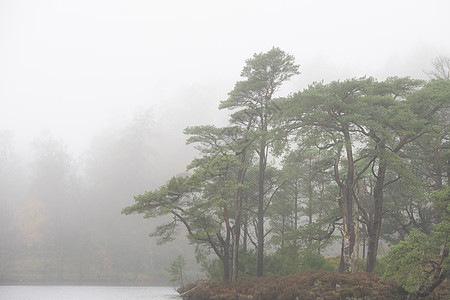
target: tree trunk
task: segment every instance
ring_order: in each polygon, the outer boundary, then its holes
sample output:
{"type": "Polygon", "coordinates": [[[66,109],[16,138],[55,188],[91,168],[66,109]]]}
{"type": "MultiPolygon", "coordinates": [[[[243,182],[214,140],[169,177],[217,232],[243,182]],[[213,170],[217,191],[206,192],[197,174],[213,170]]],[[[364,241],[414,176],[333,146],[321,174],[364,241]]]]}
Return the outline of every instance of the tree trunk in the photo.
{"type": "MultiPolygon", "coordinates": [[[[297,231],[298,227],[298,213],[299,199],[298,182],[296,179],[294,187],[294,230],[297,231]]],[[[294,243],[294,248],[297,248],[298,246],[298,239],[296,236],[294,239],[293,245],[294,243]]],[[[294,252],[297,254],[298,252],[299,251],[294,252]]]]}
{"type": "Polygon", "coordinates": [[[229,263],[229,250],[225,249],[224,248],[224,253],[222,261],[223,268],[222,281],[226,282],[230,280],[229,263]]]}
{"type": "MultiPolygon", "coordinates": [[[[231,281],[237,281],[238,277],[238,269],[239,251],[241,231],[241,221],[242,199],[242,188],[238,187],[235,197],[235,208],[234,212],[235,216],[234,232],[233,237],[232,263],[232,274],[231,281]]],[[[241,184],[243,183],[244,174],[244,170],[240,170],[238,177],[238,183],[241,184]]],[[[243,154],[245,156],[245,150],[243,154]]]]}
{"type": "MultiPolygon", "coordinates": [[[[234,210],[235,223],[234,227],[232,261],[232,275],[231,280],[236,282],[238,278],[239,260],[239,252],[241,231],[242,205],[242,200],[243,195],[242,186],[244,182],[245,175],[247,168],[246,164],[247,156],[247,144],[248,140],[247,136],[244,136],[244,141],[245,145],[242,151],[240,158],[240,168],[238,172],[237,181],[239,185],[236,191],[235,197],[234,210]]],[[[247,131],[249,131],[252,123],[252,119],[250,119],[247,126],[247,131]]],[[[246,230],[244,230],[244,246],[246,249],[246,230]]]]}
{"type": "Polygon", "coordinates": [[[352,272],[352,257],[354,245],[354,232],[350,231],[352,230],[349,226],[349,225],[344,224],[343,237],[342,252],[340,268],[339,272],[347,273],[352,272]]]}
{"type": "Polygon", "coordinates": [[[248,219],[246,216],[244,222],[243,227],[244,233],[243,233],[242,250],[244,254],[247,254],[247,248],[248,240],[247,242],[248,234],[248,219]]]}
{"type": "Polygon", "coordinates": [[[257,267],[256,276],[259,277],[263,276],[264,244],[264,182],[265,178],[266,158],[266,147],[264,142],[261,142],[261,145],[259,155],[259,163],[258,186],[258,195],[257,230],[257,267]]]}
{"type": "Polygon", "coordinates": [[[431,280],[431,285],[430,285],[417,293],[418,298],[425,297],[429,295],[447,278],[448,272],[448,271],[442,268],[442,265],[444,261],[449,255],[449,250],[445,247],[442,252],[441,259],[436,271],[435,274],[431,280]]]}
{"type": "MultiPolygon", "coordinates": [[[[222,280],[226,282],[230,280],[230,252],[231,246],[230,248],[231,236],[231,229],[228,225],[227,228],[225,241],[222,240],[223,252],[222,265],[223,263],[223,273],[222,280]]],[[[228,221],[227,224],[229,224],[228,221]]]]}
{"type": "Polygon", "coordinates": [[[352,272],[352,267],[353,253],[355,240],[355,236],[353,218],[353,194],[354,166],[352,148],[350,137],[348,129],[343,129],[344,138],[347,161],[347,172],[345,180],[345,183],[339,180],[338,175],[338,171],[335,165],[335,176],[342,193],[342,197],[339,202],[341,212],[343,219],[343,230],[342,234],[343,236],[342,253],[340,267],[340,272],[352,272]]]}
{"type": "Polygon", "coordinates": [[[340,257],[341,257],[339,264],[339,272],[344,272],[344,259],[343,261],[344,253],[344,238],[342,238],[341,247],[341,253],[340,257]]]}
{"type": "Polygon", "coordinates": [[[363,239],[362,246],[363,244],[362,255],[362,256],[363,261],[366,257],[366,239],[365,235],[363,235],[363,239]]]}
{"type": "Polygon", "coordinates": [[[232,274],[231,281],[237,281],[238,277],[238,265],[239,251],[240,231],[240,213],[239,211],[237,218],[235,221],[234,231],[233,238],[232,262],[232,274]]]}
{"type": "Polygon", "coordinates": [[[382,222],[382,215],[383,193],[383,188],[384,184],[387,165],[385,161],[381,160],[379,165],[377,177],[374,189],[374,205],[373,222],[368,227],[368,249],[366,267],[366,272],[370,273],[374,273],[375,269],[377,253],[378,245],[382,222]]]}
{"type": "Polygon", "coordinates": [[[356,212],[355,217],[355,222],[354,220],[355,226],[355,243],[353,255],[352,264],[352,273],[356,273],[357,269],[358,269],[357,264],[358,258],[359,260],[360,244],[360,233],[359,222],[357,218],[358,214],[358,210],[356,206],[355,207],[356,212]]]}
{"type": "MultiPolygon", "coordinates": [[[[309,159],[308,170],[308,201],[307,205],[308,213],[308,223],[309,225],[312,224],[313,218],[313,213],[312,209],[313,205],[313,189],[312,182],[313,178],[312,171],[312,159],[310,155],[309,159]]],[[[312,241],[311,238],[309,242],[311,245],[312,241]]]]}

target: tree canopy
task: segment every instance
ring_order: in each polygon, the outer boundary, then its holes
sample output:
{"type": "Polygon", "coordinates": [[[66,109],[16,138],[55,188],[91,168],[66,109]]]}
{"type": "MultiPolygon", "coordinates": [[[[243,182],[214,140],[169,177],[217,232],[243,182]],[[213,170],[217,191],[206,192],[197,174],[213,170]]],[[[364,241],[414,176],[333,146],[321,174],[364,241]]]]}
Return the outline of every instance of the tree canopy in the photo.
{"type": "Polygon", "coordinates": [[[200,155],[187,166],[187,175],[174,177],[161,187],[135,197],[135,204],[124,209],[124,214],[141,213],[147,218],[171,215],[170,219],[152,234],[165,242],[171,240],[178,224],[183,224],[192,243],[196,244],[200,252],[211,249],[220,262],[223,280],[234,280],[252,270],[256,276],[263,276],[265,266],[270,274],[287,271],[276,270],[273,261],[290,262],[289,272],[301,271],[302,260],[314,258],[323,266],[328,265],[318,257],[328,243],[340,237],[342,242],[339,268],[340,272],[356,272],[360,265],[360,254],[365,259],[367,272],[374,274],[380,241],[398,244],[398,237],[408,238],[394,247],[387,261],[390,265],[389,276],[396,276],[408,291],[414,291],[422,277],[409,269],[417,253],[430,253],[421,258],[429,281],[432,275],[434,284],[439,281],[446,264],[446,216],[433,215],[431,211],[443,202],[433,200],[445,186],[444,179],[449,178],[448,113],[450,98],[450,83],[448,79],[438,78],[427,81],[408,78],[390,77],[382,81],[369,77],[313,83],[303,90],[278,99],[276,93],[286,81],[299,72],[293,56],[276,47],[265,53],[258,53],[246,61],[241,73],[243,80],[237,81],[228,98],[220,103],[219,109],[230,109],[229,125],[221,128],[210,125],[193,126],[185,129],[188,144],[194,144],[200,155]],[[439,251],[442,259],[441,263],[434,263],[439,251]],[[417,218],[428,225],[418,226],[417,218]],[[403,255],[405,251],[413,248],[413,252],[403,255]],[[256,264],[250,265],[250,259],[256,259],[256,264]],[[430,276],[429,268],[437,272],[430,276]]]}

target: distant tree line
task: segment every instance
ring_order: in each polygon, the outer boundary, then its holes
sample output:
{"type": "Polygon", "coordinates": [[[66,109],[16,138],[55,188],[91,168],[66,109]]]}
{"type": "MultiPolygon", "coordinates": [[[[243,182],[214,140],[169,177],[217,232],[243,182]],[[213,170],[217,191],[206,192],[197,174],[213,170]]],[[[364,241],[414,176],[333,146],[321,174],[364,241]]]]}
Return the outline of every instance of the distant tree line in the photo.
{"type": "MultiPolygon", "coordinates": [[[[169,221],[158,227],[152,236],[159,237],[159,243],[171,241],[178,225],[185,227],[190,241],[196,245],[198,257],[208,269],[216,263],[207,259],[211,251],[219,261],[222,280],[237,280],[239,276],[263,276],[266,270],[280,274],[298,271],[302,264],[306,264],[305,255],[312,258],[339,236],[341,244],[339,272],[356,272],[363,257],[367,273],[375,273],[380,243],[397,244],[415,230],[429,235],[436,229],[432,226],[446,217],[437,213],[438,207],[431,194],[444,188],[450,181],[449,122],[450,86],[448,59],[437,58],[429,81],[408,78],[390,77],[381,81],[371,77],[312,83],[305,89],[285,97],[276,97],[281,85],[300,72],[293,56],[275,47],[267,52],[256,54],[245,62],[241,78],[218,108],[230,110],[229,125],[221,128],[211,125],[203,125],[186,128],[187,143],[197,146],[200,155],[187,166],[188,175],[175,177],[158,188],[136,196],[134,204],[123,209],[124,214],[142,213],[146,219],[170,215],[169,221]],[[274,265],[283,266],[284,270],[275,270],[274,265]]],[[[448,245],[443,240],[437,254],[444,259],[448,256],[448,245]]]]}
{"type": "MultiPolygon", "coordinates": [[[[149,227],[153,228],[157,222],[149,224],[138,217],[130,218],[120,214],[121,209],[131,201],[133,195],[148,187],[150,182],[154,183],[167,165],[159,163],[154,145],[158,141],[154,133],[152,111],[143,111],[128,123],[98,134],[93,140],[88,149],[80,158],[75,159],[61,141],[49,135],[39,136],[31,146],[31,150],[22,155],[15,147],[14,135],[4,130],[0,135],[0,283],[10,282],[85,283],[89,282],[108,283],[168,284],[166,267],[186,246],[187,242],[180,240],[165,249],[158,248],[153,240],[147,239],[149,227]]],[[[190,257],[187,262],[193,261],[193,249],[190,257]]]]}

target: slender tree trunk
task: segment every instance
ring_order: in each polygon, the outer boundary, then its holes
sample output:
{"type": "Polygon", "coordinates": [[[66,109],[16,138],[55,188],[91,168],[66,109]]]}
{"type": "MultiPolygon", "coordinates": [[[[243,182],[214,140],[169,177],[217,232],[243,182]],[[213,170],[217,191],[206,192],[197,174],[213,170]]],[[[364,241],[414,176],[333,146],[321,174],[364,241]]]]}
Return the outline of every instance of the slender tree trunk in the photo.
{"type": "MultiPolygon", "coordinates": [[[[240,216],[240,208],[236,209],[235,207],[235,221],[233,239],[232,261],[232,274],[231,281],[237,281],[238,277],[238,269],[239,251],[240,231],[241,231],[240,216]]],[[[240,201],[238,200],[237,200],[235,205],[240,205],[240,201]]],[[[239,197],[241,196],[236,196],[239,197]]]]}
{"type": "MultiPolygon", "coordinates": [[[[294,186],[294,230],[296,231],[298,228],[298,209],[299,195],[298,186],[298,182],[296,179],[294,186]]],[[[298,244],[298,239],[299,238],[295,237],[294,242],[294,248],[297,248],[298,244]]],[[[296,255],[298,252],[299,251],[295,251],[296,255]]]]}
{"type": "Polygon", "coordinates": [[[265,173],[266,161],[266,149],[265,142],[262,141],[259,154],[259,163],[258,186],[258,199],[257,232],[257,269],[256,276],[259,277],[263,276],[263,271],[264,249],[264,188],[265,173]]]}
{"type": "MultiPolygon", "coordinates": [[[[365,232],[363,232],[362,240],[362,244],[363,248],[362,251],[362,259],[364,260],[366,257],[366,236],[365,232]]],[[[366,196],[366,189],[364,185],[363,188],[362,194],[364,195],[361,200],[361,205],[364,211],[366,196]]],[[[366,225],[366,230],[367,228],[367,223],[366,225]]]]}
{"type": "Polygon", "coordinates": [[[296,179],[295,183],[294,192],[294,230],[297,230],[298,228],[298,209],[299,195],[298,186],[298,182],[296,179]]]}
{"type": "Polygon", "coordinates": [[[313,220],[313,215],[312,204],[313,200],[312,195],[312,189],[311,182],[309,182],[308,193],[308,205],[307,210],[308,208],[308,224],[312,224],[313,220]]]}
{"type": "Polygon", "coordinates": [[[366,257],[366,238],[364,234],[363,236],[363,243],[362,241],[363,245],[362,254],[362,259],[364,260],[366,257]]]}
{"type": "MultiPolygon", "coordinates": [[[[308,209],[308,224],[312,224],[313,213],[312,210],[313,202],[313,198],[312,175],[312,159],[310,155],[309,159],[308,172],[308,205],[307,203],[308,209]]],[[[310,243],[312,243],[312,241],[310,238],[310,243]]]]}
{"type": "Polygon", "coordinates": [[[368,249],[366,267],[366,272],[370,273],[374,273],[375,269],[379,238],[380,236],[382,221],[383,190],[387,165],[385,161],[381,159],[379,169],[378,167],[377,177],[374,189],[374,208],[373,221],[371,225],[372,226],[368,226],[368,249]]]}
{"type": "Polygon", "coordinates": [[[248,219],[246,216],[244,222],[243,227],[244,233],[243,233],[242,250],[244,254],[247,254],[247,248],[248,240],[247,242],[248,236],[248,219]]]}
{"type": "Polygon", "coordinates": [[[230,234],[230,229],[227,229],[227,234],[225,240],[223,244],[223,255],[222,259],[223,269],[222,279],[225,283],[226,282],[230,280],[230,251],[231,247],[230,243],[231,239],[230,237],[231,233],[230,234]]]}
{"type": "MultiPolygon", "coordinates": [[[[232,274],[231,281],[237,281],[238,277],[239,262],[239,258],[240,238],[241,234],[242,202],[243,193],[242,186],[244,182],[245,175],[247,168],[246,164],[247,156],[247,144],[248,140],[247,136],[244,136],[244,142],[245,146],[242,150],[240,164],[240,168],[238,172],[238,176],[237,180],[238,186],[235,196],[234,214],[235,220],[233,240],[232,265],[232,274]]],[[[250,119],[247,125],[247,131],[251,130],[252,119],[250,119]]],[[[244,232],[244,244],[246,244],[246,232],[244,232]]]]}
{"type": "MultiPolygon", "coordinates": [[[[241,226],[242,197],[242,188],[238,187],[235,197],[235,205],[234,209],[235,219],[233,239],[232,262],[232,274],[231,281],[237,281],[238,277],[238,269],[239,265],[238,263],[239,257],[239,253],[241,226]]],[[[241,169],[238,175],[238,184],[242,184],[243,182],[245,170],[241,169]]],[[[245,160],[245,149],[244,151],[244,157],[242,161],[244,164],[245,160]]]]}
{"type": "Polygon", "coordinates": [[[344,257],[344,238],[342,238],[341,247],[341,258],[339,264],[339,272],[344,272],[344,268],[345,269],[343,257],[344,257]]]}
{"type": "MultiPolygon", "coordinates": [[[[230,279],[230,262],[231,238],[232,232],[231,234],[232,229],[230,225],[228,214],[228,211],[226,207],[224,207],[224,217],[226,225],[226,235],[225,240],[221,239],[223,250],[222,265],[223,263],[223,273],[222,280],[225,281],[229,281],[230,279]]],[[[219,233],[218,236],[220,236],[219,233]]]]}
{"type": "Polygon", "coordinates": [[[354,225],[353,220],[353,192],[354,168],[352,148],[350,137],[348,129],[343,129],[347,160],[347,172],[345,180],[345,183],[338,180],[342,193],[342,198],[340,202],[340,208],[343,219],[343,247],[342,251],[343,255],[341,257],[340,272],[352,272],[352,263],[355,239],[354,225]]]}
{"type": "MultiPolygon", "coordinates": [[[[313,201],[312,196],[313,198],[311,176],[309,176],[308,181],[308,201],[307,205],[308,215],[308,224],[311,225],[313,221],[313,217],[312,204],[313,201]]],[[[311,245],[313,241],[312,238],[311,234],[308,239],[308,244],[311,245]]]]}
{"type": "Polygon", "coordinates": [[[359,222],[356,217],[358,213],[357,207],[355,207],[356,211],[355,220],[355,245],[353,254],[352,265],[352,273],[356,273],[357,269],[358,269],[357,264],[358,258],[359,260],[360,244],[360,237],[359,222]]]}

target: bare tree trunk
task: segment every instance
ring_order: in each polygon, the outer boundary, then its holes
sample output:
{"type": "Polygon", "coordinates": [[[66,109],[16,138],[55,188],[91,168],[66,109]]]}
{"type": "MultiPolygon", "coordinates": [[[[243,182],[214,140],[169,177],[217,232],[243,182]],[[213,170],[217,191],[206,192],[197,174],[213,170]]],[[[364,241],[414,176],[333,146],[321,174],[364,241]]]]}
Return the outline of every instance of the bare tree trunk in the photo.
{"type": "Polygon", "coordinates": [[[229,281],[230,279],[230,263],[231,235],[232,229],[230,225],[228,211],[226,207],[224,207],[224,218],[226,226],[226,235],[225,240],[222,239],[218,233],[217,236],[218,236],[223,248],[222,265],[223,263],[223,273],[222,280],[225,281],[229,281]]]}
{"type": "Polygon", "coordinates": [[[235,222],[233,238],[232,260],[232,274],[231,281],[237,281],[238,277],[238,268],[239,250],[240,232],[240,214],[239,212],[238,217],[239,219],[236,219],[235,222]]]}
{"type": "Polygon", "coordinates": [[[362,256],[363,261],[366,257],[366,238],[364,234],[363,236],[363,243],[362,256]]]}
{"type": "Polygon", "coordinates": [[[344,182],[339,179],[339,170],[338,172],[339,156],[335,165],[335,178],[341,190],[342,196],[339,202],[339,205],[343,219],[343,227],[342,232],[343,238],[342,253],[340,267],[340,272],[352,272],[352,264],[355,239],[355,235],[353,219],[353,192],[354,170],[354,166],[352,148],[350,137],[348,129],[343,130],[347,162],[347,168],[346,177],[344,182]]]}
{"type": "MultiPolygon", "coordinates": [[[[235,205],[234,215],[235,213],[235,219],[233,239],[232,262],[232,274],[231,281],[237,281],[238,277],[238,267],[239,253],[241,226],[241,221],[242,199],[242,189],[240,186],[236,192],[235,205]]],[[[242,170],[239,175],[238,182],[242,183],[244,175],[242,170]]]]}
{"type": "Polygon", "coordinates": [[[355,209],[355,222],[354,220],[355,226],[355,245],[353,254],[352,265],[352,273],[356,273],[357,269],[358,269],[357,264],[358,258],[359,260],[360,244],[360,237],[359,222],[357,218],[358,214],[358,210],[356,206],[355,209]]]}
{"type": "Polygon", "coordinates": [[[387,167],[387,163],[381,160],[378,170],[377,178],[374,189],[374,207],[373,222],[367,226],[368,230],[368,249],[366,267],[366,272],[370,273],[374,273],[375,269],[378,246],[378,243],[380,235],[382,222],[382,215],[383,193],[383,188],[385,179],[385,175],[387,167]]]}
{"type": "Polygon", "coordinates": [[[223,269],[222,277],[222,281],[226,282],[230,280],[229,260],[229,250],[224,249],[224,253],[222,261],[223,269]]]}
{"type": "MultiPolygon", "coordinates": [[[[242,150],[240,163],[241,163],[238,173],[237,183],[239,185],[236,191],[235,197],[234,212],[235,221],[234,230],[233,240],[232,261],[232,275],[231,280],[236,282],[238,278],[239,260],[239,253],[240,243],[241,229],[242,207],[243,195],[242,186],[244,182],[245,175],[247,168],[246,164],[247,156],[247,143],[248,141],[247,136],[244,136],[244,142],[245,146],[242,150]]],[[[247,125],[247,131],[249,131],[254,120],[250,119],[247,125]]],[[[246,231],[244,231],[244,246],[246,249],[246,231]]]]}
{"type": "Polygon", "coordinates": [[[248,219],[246,216],[244,221],[243,228],[244,231],[243,235],[242,248],[243,253],[247,254],[247,248],[248,240],[247,242],[248,234],[248,219]]]}
{"type": "Polygon", "coordinates": [[[257,230],[257,267],[256,276],[259,277],[263,276],[263,271],[264,249],[264,186],[266,161],[266,147],[264,141],[260,147],[259,158],[259,163],[258,186],[258,195],[257,230]]]}

